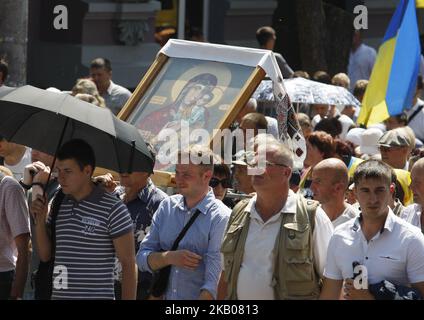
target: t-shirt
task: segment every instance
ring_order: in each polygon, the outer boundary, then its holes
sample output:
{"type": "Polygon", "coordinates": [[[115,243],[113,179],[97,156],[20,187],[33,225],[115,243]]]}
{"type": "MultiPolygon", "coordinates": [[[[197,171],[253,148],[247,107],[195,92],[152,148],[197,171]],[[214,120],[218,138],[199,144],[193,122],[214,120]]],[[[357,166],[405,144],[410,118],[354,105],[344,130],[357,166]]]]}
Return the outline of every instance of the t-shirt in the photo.
{"type": "Polygon", "coordinates": [[[290,78],[293,74],[294,73],[292,69],[288,64],[281,54],[279,53],[274,52],[274,57],[275,55],[276,60],[284,79],[286,79],[290,78]]]}
{"type": "Polygon", "coordinates": [[[108,108],[116,115],[118,114],[127,101],[131,95],[131,92],[127,89],[119,85],[114,83],[111,81],[109,86],[107,90],[102,96],[104,98],[107,109],[108,108]]]}
{"type": "Polygon", "coordinates": [[[96,186],[88,197],[78,202],[67,196],[63,199],[56,222],[56,244],[55,267],[53,275],[53,288],[52,299],[114,299],[114,288],[113,273],[115,257],[115,251],[113,243],[114,239],[133,230],[131,217],[124,203],[115,196],[107,192],[100,186],[96,186]],[[66,276],[67,284],[59,280],[66,276]]]}
{"type": "Polygon", "coordinates": [[[350,53],[348,68],[348,74],[350,81],[351,90],[352,92],[357,81],[362,79],[367,80],[369,79],[376,59],[376,51],[375,49],[364,44],[361,44],[355,51],[350,53]]]}
{"type": "Polygon", "coordinates": [[[0,272],[9,271],[15,269],[17,258],[17,252],[14,239],[21,234],[30,233],[30,223],[27,204],[23,189],[14,178],[8,176],[3,178],[0,184],[0,272]]]}
{"type": "Polygon", "coordinates": [[[31,156],[31,148],[26,147],[26,150],[23,156],[20,161],[20,162],[15,165],[9,165],[5,162],[4,161],[4,166],[11,170],[16,180],[20,180],[23,178],[24,170],[26,166],[32,163],[31,156]]]}

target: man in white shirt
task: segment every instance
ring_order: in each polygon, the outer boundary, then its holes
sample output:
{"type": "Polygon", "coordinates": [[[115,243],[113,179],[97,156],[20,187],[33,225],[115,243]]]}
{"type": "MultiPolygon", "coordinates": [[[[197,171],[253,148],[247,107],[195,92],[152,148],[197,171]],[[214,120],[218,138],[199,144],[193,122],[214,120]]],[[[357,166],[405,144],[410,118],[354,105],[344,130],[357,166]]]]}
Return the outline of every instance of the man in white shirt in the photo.
{"type": "Polygon", "coordinates": [[[422,215],[422,206],[424,203],[424,158],[420,158],[413,166],[411,172],[411,183],[410,188],[412,189],[414,196],[414,203],[406,207],[401,214],[401,218],[424,231],[424,215],[422,215]]]}
{"type": "Polygon", "coordinates": [[[331,158],[320,161],[314,168],[312,172],[312,181],[311,188],[314,193],[314,200],[320,201],[321,206],[317,209],[322,211],[328,216],[332,223],[334,228],[345,222],[349,221],[350,219],[355,218],[358,214],[357,210],[349,204],[345,202],[345,193],[348,187],[348,170],[345,164],[341,160],[334,158],[331,158]]]}
{"type": "Polygon", "coordinates": [[[359,30],[356,30],[353,39],[352,44],[352,48],[350,54],[348,68],[348,75],[350,79],[351,90],[352,92],[357,81],[362,79],[367,80],[369,79],[375,62],[377,53],[375,49],[362,43],[361,35],[359,30]]]}
{"type": "MultiPolygon", "coordinates": [[[[322,274],[327,252],[327,245],[333,231],[331,223],[326,215],[321,211],[309,212],[301,208],[307,204],[313,203],[294,193],[289,188],[289,180],[292,172],[293,162],[291,151],[274,139],[269,138],[264,146],[261,142],[257,149],[257,154],[266,155],[266,167],[264,173],[252,176],[252,183],[257,193],[252,199],[239,203],[233,210],[222,245],[221,250],[224,256],[224,266],[218,289],[218,299],[222,299],[257,300],[291,299],[295,296],[299,299],[312,299],[317,298],[319,291],[318,281],[322,274]]],[[[254,161],[248,165],[256,167],[258,159],[256,155],[254,161]]]]}
{"type": "Polygon", "coordinates": [[[367,286],[371,284],[377,284],[384,280],[396,285],[411,286],[424,295],[424,235],[415,227],[394,215],[388,204],[395,190],[395,186],[392,182],[391,168],[383,162],[376,160],[369,160],[359,164],[354,174],[355,191],[361,210],[361,215],[338,227],[330,241],[324,275],[323,287],[320,299],[339,299],[342,293],[342,287],[344,282],[343,298],[351,300],[376,299],[367,286]],[[357,271],[360,275],[354,275],[357,271]],[[359,264],[360,268],[355,266],[359,264]]]}

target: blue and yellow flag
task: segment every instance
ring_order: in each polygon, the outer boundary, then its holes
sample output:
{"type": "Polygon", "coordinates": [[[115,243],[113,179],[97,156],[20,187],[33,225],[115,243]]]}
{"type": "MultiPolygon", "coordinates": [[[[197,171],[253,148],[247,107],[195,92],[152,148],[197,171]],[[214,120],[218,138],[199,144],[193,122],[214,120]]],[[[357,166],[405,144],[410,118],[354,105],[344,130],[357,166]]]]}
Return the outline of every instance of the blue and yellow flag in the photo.
{"type": "Polygon", "coordinates": [[[392,115],[398,115],[406,108],[411,107],[413,97],[415,93],[420,60],[420,45],[416,14],[415,0],[401,0],[391,20],[382,43],[379,49],[375,64],[373,68],[367,89],[362,102],[362,107],[357,122],[360,124],[368,125],[378,123],[383,121],[392,115]]]}

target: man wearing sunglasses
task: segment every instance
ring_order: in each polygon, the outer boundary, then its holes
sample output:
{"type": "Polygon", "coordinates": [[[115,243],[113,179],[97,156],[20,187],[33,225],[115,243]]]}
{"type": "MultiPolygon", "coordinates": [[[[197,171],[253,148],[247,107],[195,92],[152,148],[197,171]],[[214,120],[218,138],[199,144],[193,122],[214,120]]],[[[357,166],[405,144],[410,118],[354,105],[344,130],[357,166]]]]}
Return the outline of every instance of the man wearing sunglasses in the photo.
{"type": "Polygon", "coordinates": [[[317,203],[303,198],[289,189],[289,182],[292,172],[293,160],[291,151],[274,139],[267,138],[266,144],[259,143],[253,160],[248,164],[262,170],[254,170],[257,175],[252,176],[252,184],[257,193],[252,199],[240,201],[233,210],[229,221],[221,248],[224,258],[224,266],[220,279],[218,290],[218,299],[226,298],[231,300],[286,299],[316,299],[319,294],[319,281],[323,271],[327,250],[327,246],[333,231],[332,225],[325,213],[316,211],[317,203]],[[265,159],[260,159],[259,155],[265,155],[265,159]]]}

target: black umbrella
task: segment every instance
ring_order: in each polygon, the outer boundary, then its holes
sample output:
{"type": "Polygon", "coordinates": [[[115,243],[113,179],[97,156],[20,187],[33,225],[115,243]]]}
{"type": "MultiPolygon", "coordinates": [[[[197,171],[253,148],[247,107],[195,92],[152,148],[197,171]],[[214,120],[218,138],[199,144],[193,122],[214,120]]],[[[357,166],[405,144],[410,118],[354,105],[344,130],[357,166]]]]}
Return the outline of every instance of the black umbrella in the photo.
{"type": "Polygon", "coordinates": [[[0,133],[6,140],[31,147],[46,153],[54,155],[63,143],[72,139],[83,139],[93,147],[96,157],[96,165],[108,169],[122,173],[136,171],[153,172],[153,158],[138,130],[133,126],[117,118],[109,109],[99,107],[75,98],[67,94],[51,92],[27,85],[13,90],[0,88],[0,133]]]}

